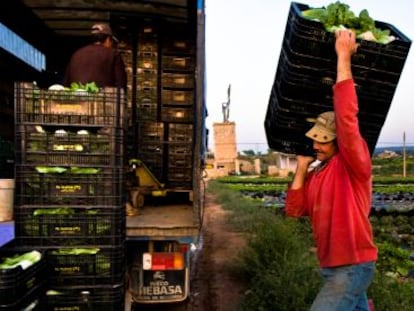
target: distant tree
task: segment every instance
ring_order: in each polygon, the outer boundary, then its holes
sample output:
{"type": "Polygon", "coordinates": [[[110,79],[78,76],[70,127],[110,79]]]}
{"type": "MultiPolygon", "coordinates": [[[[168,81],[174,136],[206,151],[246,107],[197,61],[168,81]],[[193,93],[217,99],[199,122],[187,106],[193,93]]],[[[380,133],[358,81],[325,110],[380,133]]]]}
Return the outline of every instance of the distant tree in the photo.
{"type": "Polygon", "coordinates": [[[251,150],[246,150],[242,151],[243,154],[247,156],[255,156],[256,154],[254,150],[250,149],[251,150]]]}

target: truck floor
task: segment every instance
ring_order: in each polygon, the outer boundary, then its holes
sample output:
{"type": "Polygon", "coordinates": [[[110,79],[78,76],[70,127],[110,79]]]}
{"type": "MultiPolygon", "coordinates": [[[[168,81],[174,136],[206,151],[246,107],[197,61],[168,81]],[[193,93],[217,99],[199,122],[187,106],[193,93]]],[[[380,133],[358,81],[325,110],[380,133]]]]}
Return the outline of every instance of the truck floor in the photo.
{"type": "Polygon", "coordinates": [[[193,236],[197,234],[198,230],[191,205],[179,204],[177,205],[172,205],[146,206],[140,209],[139,214],[135,216],[127,216],[126,221],[126,231],[127,239],[133,239],[137,236],[159,236],[163,237],[168,236],[193,236]]]}

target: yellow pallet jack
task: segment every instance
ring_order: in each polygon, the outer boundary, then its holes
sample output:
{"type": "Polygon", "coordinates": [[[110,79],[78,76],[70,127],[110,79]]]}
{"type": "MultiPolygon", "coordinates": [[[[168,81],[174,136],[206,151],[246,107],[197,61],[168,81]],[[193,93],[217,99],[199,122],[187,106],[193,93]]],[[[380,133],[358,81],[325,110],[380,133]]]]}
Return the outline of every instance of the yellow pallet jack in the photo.
{"type": "Polygon", "coordinates": [[[126,205],[126,212],[127,216],[134,216],[139,214],[140,209],[144,207],[145,201],[145,196],[149,196],[159,197],[167,195],[167,191],[164,189],[165,185],[159,182],[157,178],[153,174],[143,161],[136,159],[129,160],[129,165],[130,169],[127,180],[128,201],[126,205]]]}

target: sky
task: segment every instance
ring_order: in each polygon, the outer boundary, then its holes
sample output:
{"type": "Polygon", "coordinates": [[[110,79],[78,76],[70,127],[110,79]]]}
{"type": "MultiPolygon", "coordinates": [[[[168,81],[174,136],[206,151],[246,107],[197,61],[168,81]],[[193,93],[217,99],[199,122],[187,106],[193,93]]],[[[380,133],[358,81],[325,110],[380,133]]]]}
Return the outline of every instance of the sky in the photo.
{"type": "MultiPolygon", "coordinates": [[[[238,151],[249,150],[264,152],[268,150],[264,127],[265,116],[276,70],[291,2],[287,0],[205,0],[206,24],[206,97],[208,113],[207,124],[209,130],[209,149],[214,150],[213,123],[223,121],[222,103],[227,101],[227,88],[231,83],[231,98],[229,120],[235,122],[238,151]]],[[[406,139],[406,145],[414,145],[414,98],[413,94],[414,82],[414,47],[411,46],[392,102],[377,142],[378,147],[402,145],[404,132],[406,139]]],[[[374,20],[385,22],[394,26],[408,38],[414,41],[414,1],[407,0],[380,1],[376,0],[343,0],[356,15],[365,8],[374,20]]],[[[305,2],[295,1],[313,7],[326,6],[335,1],[309,0],[305,2]]]]}

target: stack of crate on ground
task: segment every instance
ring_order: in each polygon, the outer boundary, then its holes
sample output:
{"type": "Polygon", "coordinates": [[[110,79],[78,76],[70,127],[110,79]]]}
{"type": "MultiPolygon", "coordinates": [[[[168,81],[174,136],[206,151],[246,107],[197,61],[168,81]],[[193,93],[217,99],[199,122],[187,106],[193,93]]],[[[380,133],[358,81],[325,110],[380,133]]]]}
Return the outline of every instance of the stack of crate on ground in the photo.
{"type": "Polygon", "coordinates": [[[40,252],[35,250],[23,251],[18,251],[10,249],[6,246],[0,247],[0,311],[22,310],[42,311],[42,299],[47,283],[47,276],[48,270],[45,256],[40,252]]]}
{"type": "MultiPolygon", "coordinates": [[[[303,18],[301,12],[310,8],[307,4],[292,2],[290,8],[275,77],[269,100],[265,123],[266,134],[269,147],[275,150],[288,153],[311,153],[311,141],[303,135],[312,125],[305,120],[309,117],[313,118],[325,111],[333,110],[332,93],[332,87],[336,79],[336,66],[335,39],[334,34],[326,31],[322,23],[303,18]]],[[[352,59],[352,69],[359,99],[359,115],[360,127],[362,134],[366,140],[372,154],[389,109],[412,42],[392,25],[382,22],[376,21],[376,27],[381,29],[390,31],[390,35],[395,37],[394,41],[384,44],[358,39],[359,46],[357,52],[352,59]]]]}
{"type": "Polygon", "coordinates": [[[88,93],[84,91],[56,91],[39,89],[32,83],[18,82],[15,87],[15,104],[16,164],[15,223],[16,239],[20,248],[35,248],[45,253],[50,270],[48,277],[48,293],[45,297],[44,310],[81,310],[87,305],[96,310],[119,310],[124,301],[123,277],[124,273],[125,214],[123,205],[124,185],[124,141],[126,121],[125,112],[125,96],[121,90],[114,88],[105,88],[96,93],[88,93]]]}
{"type": "Polygon", "coordinates": [[[144,162],[158,181],[169,187],[179,187],[191,189],[192,183],[193,136],[194,132],[193,125],[195,93],[195,43],[187,38],[191,37],[174,24],[153,25],[142,27],[138,37],[137,60],[137,99],[136,104],[137,152],[136,157],[144,162]],[[172,31],[168,35],[163,32],[164,36],[160,37],[157,32],[157,27],[165,27],[172,31]]]}

